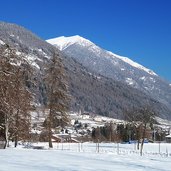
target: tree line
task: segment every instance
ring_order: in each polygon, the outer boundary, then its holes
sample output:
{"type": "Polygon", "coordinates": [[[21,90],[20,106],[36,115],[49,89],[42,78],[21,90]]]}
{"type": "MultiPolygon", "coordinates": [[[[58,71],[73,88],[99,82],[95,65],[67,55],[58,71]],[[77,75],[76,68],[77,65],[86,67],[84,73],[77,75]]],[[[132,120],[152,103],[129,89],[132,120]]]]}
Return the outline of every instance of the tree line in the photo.
{"type": "Polygon", "coordinates": [[[138,108],[133,108],[132,110],[126,111],[125,112],[125,119],[126,123],[124,124],[118,124],[112,123],[112,122],[107,124],[103,127],[98,127],[93,129],[92,134],[92,138],[93,138],[95,142],[107,141],[112,142],[126,142],[131,143],[129,142],[134,141],[134,143],[137,143],[137,149],[140,150],[140,154],[142,155],[144,142],[145,142],[145,138],[149,138],[150,137],[152,141],[153,133],[153,124],[156,123],[155,118],[156,114],[152,108],[148,106],[144,106],[146,107],[138,108]]]}

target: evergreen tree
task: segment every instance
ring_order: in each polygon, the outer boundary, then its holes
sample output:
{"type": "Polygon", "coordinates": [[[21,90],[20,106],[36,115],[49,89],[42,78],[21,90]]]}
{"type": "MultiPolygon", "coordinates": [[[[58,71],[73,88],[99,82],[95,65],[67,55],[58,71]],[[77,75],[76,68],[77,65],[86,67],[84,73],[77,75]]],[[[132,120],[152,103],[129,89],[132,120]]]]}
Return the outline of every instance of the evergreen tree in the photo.
{"type": "Polygon", "coordinates": [[[52,148],[53,148],[52,141],[52,134],[53,122],[53,118],[55,117],[62,120],[62,122],[67,123],[69,122],[67,114],[69,99],[67,82],[66,81],[66,77],[63,64],[62,65],[62,61],[58,54],[55,53],[50,61],[48,61],[48,63],[45,68],[45,73],[44,80],[46,89],[47,97],[46,108],[48,112],[47,120],[46,120],[48,131],[49,143],[49,147],[52,148]]]}

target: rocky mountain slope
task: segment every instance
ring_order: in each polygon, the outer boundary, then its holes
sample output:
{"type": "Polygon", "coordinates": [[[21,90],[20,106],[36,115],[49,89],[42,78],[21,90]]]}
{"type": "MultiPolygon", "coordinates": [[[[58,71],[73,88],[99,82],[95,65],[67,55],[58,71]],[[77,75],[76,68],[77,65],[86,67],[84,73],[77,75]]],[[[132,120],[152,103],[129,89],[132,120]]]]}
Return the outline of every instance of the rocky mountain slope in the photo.
{"type": "Polygon", "coordinates": [[[90,41],[77,35],[78,36],[66,37],[62,36],[57,38],[46,40],[50,43],[54,45],[60,49],[66,55],[75,59],[88,69],[100,74],[106,77],[125,83],[130,86],[137,89],[142,91],[152,96],[153,98],[158,100],[166,105],[171,109],[171,87],[169,83],[160,77],[155,73],[152,70],[148,69],[141,65],[133,61],[128,58],[117,55],[109,51],[107,51],[99,47],[90,41]]]}
{"type": "Polygon", "coordinates": [[[43,103],[44,98],[46,96],[41,78],[41,72],[45,63],[47,62],[54,52],[59,53],[63,60],[68,78],[69,90],[72,97],[70,108],[70,110],[77,111],[82,110],[92,112],[99,114],[113,117],[118,118],[124,118],[124,111],[131,109],[132,106],[140,106],[149,105],[155,109],[159,114],[160,117],[165,118],[171,118],[170,114],[171,112],[167,107],[167,106],[155,100],[146,94],[119,81],[104,76],[100,73],[94,72],[93,69],[88,69],[75,59],[71,56],[65,54],[61,54],[61,52],[53,46],[38,37],[29,31],[22,27],[14,24],[0,22],[0,44],[5,43],[12,47],[17,49],[19,53],[23,53],[30,63],[34,69],[35,74],[39,82],[39,88],[38,99],[40,103],[43,103]]]}

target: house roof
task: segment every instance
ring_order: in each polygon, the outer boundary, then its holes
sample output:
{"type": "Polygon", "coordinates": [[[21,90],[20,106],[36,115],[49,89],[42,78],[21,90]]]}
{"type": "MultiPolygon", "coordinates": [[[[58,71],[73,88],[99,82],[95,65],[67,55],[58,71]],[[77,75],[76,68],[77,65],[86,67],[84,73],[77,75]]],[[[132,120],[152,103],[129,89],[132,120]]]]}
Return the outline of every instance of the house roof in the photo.
{"type": "Polygon", "coordinates": [[[169,135],[167,135],[166,138],[171,138],[171,134],[169,135]]]}

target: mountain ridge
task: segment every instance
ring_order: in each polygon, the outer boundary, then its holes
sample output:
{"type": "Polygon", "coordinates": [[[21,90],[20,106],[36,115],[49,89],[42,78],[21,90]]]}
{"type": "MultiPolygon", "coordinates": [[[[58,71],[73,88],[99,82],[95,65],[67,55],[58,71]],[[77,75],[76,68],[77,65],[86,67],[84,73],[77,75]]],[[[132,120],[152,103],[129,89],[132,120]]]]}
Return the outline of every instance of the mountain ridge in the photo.
{"type": "MultiPolygon", "coordinates": [[[[80,45],[89,47],[93,46],[92,49],[96,50],[96,53],[98,53],[98,48],[103,49],[103,48],[98,47],[97,45],[89,40],[82,37],[78,35],[74,35],[76,36],[71,36],[67,37],[63,36],[59,37],[46,40],[49,43],[56,46],[62,51],[64,50],[68,47],[76,43],[80,45]]],[[[129,64],[135,67],[143,70],[147,72],[152,75],[156,75],[157,77],[157,74],[153,71],[141,65],[136,62],[135,62],[127,57],[121,56],[114,53],[110,51],[104,49],[109,55],[110,55],[115,58],[115,57],[120,59],[129,64]]]]}
{"type": "MultiPolygon", "coordinates": [[[[146,93],[153,97],[153,98],[158,100],[166,105],[171,109],[171,90],[170,83],[159,76],[153,71],[129,59],[130,58],[120,56],[113,53],[109,51],[103,49],[91,42],[88,46],[82,45],[80,40],[77,44],[77,42],[71,40],[76,37],[75,36],[71,37],[61,37],[60,39],[55,39],[53,42],[52,39],[46,41],[53,44],[57,47],[59,43],[60,45],[61,38],[63,42],[67,42],[68,46],[62,50],[63,53],[75,59],[82,64],[82,65],[96,73],[100,74],[106,77],[125,83],[130,86],[146,93]],[[72,43],[69,42],[71,41],[72,43]]],[[[81,38],[85,41],[87,41],[87,39],[81,38]]],[[[90,42],[89,39],[88,42],[90,42]]]]}

